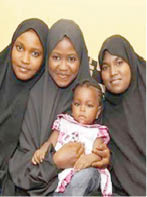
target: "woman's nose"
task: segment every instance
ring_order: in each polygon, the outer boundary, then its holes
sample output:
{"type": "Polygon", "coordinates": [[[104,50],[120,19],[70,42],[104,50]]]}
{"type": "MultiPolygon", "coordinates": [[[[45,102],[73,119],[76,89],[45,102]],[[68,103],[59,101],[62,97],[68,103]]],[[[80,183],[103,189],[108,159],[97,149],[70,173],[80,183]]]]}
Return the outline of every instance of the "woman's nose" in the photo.
{"type": "Polygon", "coordinates": [[[112,65],[110,69],[111,75],[115,75],[117,72],[117,67],[114,65],[112,65]]]}
{"type": "Polygon", "coordinates": [[[24,52],[22,55],[21,59],[24,64],[29,64],[30,62],[30,57],[28,52],[24,52]]]}
{"type": "Polygon", "coordinates": [[[62,60],[60,63],[59,68],[61,70],[67,70],[68,68],[67,61],[66,60],[62,60]]]}

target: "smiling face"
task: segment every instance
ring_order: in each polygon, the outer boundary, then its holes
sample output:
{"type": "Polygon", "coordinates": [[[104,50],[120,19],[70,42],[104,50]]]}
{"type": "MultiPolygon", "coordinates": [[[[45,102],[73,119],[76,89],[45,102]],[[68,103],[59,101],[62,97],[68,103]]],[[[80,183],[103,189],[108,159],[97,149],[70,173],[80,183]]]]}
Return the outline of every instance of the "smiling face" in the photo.
{"type": "Polygon", "coordinates": [[[78,55],[73,46],[73,45],[70,40],[66,37],[64,37],[56,46],[51,53],[49,57],[48,64],[49,65],[48,69],[51,76],[55,82],[59,87],[67,87],[76,77],[79,71],[80,61],[78,55]]]}
{"type": "Polygon", "coordinates": [[[18,79],[23,80],[28,80],[32,78],[40,69],[42,65],[44,56],[43,52],[43,48],[41,43],[39,39],[37,34],[32,29],[21,34],[15,41],[13,45],[12,52],[12,66],[15,74],[18,79]]]}
{"type": "Polygon", "coordinates": [[[100,112],[101,106],[99,106],[99,100],[98,98],[100,97],[98,91],[95,87],[89,86],[91,87],[87,87],[83,86],[84,87],[77,87],[75,90],[72,105],[72,116],[73,116],[75,120],[82,124],[92,124],[95,120],[96,119],[99,112],[100,112]]]}
{"type": "Polygon", "coordinates": [[[126,62],[120,57],[113,55],[112,55],[107,51],[106,50],[104,55],[103,62],[103,63],[101,67],[101,74],[103,82],[106,88],[106,89],[115,94],[119,94],[122,93],[127,90],[130,84],[131,80],[131,72],[129,64],[126,62]]]}

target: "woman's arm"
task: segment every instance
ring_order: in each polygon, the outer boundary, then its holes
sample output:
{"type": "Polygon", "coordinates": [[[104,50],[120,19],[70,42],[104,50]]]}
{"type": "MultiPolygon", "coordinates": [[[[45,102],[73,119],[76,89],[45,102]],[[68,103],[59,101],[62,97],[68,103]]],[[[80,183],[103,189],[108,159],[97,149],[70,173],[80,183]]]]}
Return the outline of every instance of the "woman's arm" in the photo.
{"type": "MultiPolygon", "coordinates": [[[[96,154],[92,152],[93,153],[87,154],[82,154],[81,156],[77,161],[74,166],[74,168],[78,171],[85,168],[92,167],[92,164],[95,162],[97,162],[101,160],[101,157],[100,157],[96,154]]],[[[93,146],[93,150],[98,146],[103,143],[103,139],[102,138],[98,138],[94,141],[93,146]]]]}
{"type": "Polygon", "coordinates": [[[22,131],[20,135],[19,141],[19,145],[10,161],[9,168],[10,173],[13,181],[17,187],[24,189],[28,194],[29,195],[33,196],[42,194],[43,196],[48,195],[53,192],[56,188],[58,180],[57,178],[58,172],[58,170],[52,158],[53,154],[52,149],[49,150],[45,157],[44,162],[38,165],[33,165],[31,160],[34,153],[37,148],[39,148],[39,144],[41,133],[39,124],[40,120],[40,117],[37,112],[38,103],[35,103],[33,98],[32,95],[29,99],[29,100],[27,108],[22,126],[22,131]]]}
{"type": "Polygon", "coordinates": [[[84,152],[84,148],[83,144],[74,142],[75,143],[68,143],[64,145],[61,149],[54,154],[53,159],[57,167],[63,169],[73,167],[75,166],[75,168],[82,168],[76,166],[80,164],[78,164],[74,165],[82,155],[81,160],[84,160],[83,168],[87,166],[87,167],[91,166],[99,168],[105,168],[109,164],[110,158],[110,151],[106,144],[105,145],[102,139],[103,138],[97,138],[94,143],[92,154],[87,155],[88,158],[85,160],[84,152]]]}
{"type": "Polygon", "coordinates": [[[84,152],[84,145],[80,143],[76,142],[71,142],[69,143],[68,143],[64,145],[54,154],[53,159],[57,167],[63,169],[73,167],[75,163],[84,152]]]}

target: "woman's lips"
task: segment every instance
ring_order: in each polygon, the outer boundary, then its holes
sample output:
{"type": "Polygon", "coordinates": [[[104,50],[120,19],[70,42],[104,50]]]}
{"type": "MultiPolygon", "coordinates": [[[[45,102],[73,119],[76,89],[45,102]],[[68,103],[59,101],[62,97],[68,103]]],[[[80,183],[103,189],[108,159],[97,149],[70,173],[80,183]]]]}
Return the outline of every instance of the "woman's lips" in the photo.
{"type": "Polygon", "coordinates": [[[121,79],[117,78],[119,79],[113,79],[109,82],[113,85],[120,83],[121,79]]]}
{"type": "Polygon", "coordinates": [[[20,71],[25,73],[26,72],[27,72],[31,70],[25,67],[19,66],[18,66],[20,71]]]}
{"type": "Polygon", "coordinates": [[[66,79],[69,78],[70,75],[68,74],[61,73],[57,73],[57,76],[62,79],[66,79]]]}

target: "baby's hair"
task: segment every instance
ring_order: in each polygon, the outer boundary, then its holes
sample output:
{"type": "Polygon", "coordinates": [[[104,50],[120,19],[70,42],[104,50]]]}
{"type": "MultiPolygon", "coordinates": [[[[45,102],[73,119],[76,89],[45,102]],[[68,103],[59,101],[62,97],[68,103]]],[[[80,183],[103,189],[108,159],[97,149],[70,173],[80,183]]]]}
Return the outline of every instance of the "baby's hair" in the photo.
{"type": "Polygon", "coordinates": [[[103,95],[102,90],[99,84],[98,83],[94,83],[90,81],[86,80],[85,81],[81,81],[83,82],[77,84],[73,90],[73,94],[77,88],[80,87],[88,87],[86,88],[91,87],[93,87],[97,89],[99,98],[98,97],[99,101],[99,104],[101,107],[102,103],[103,95]]]}

